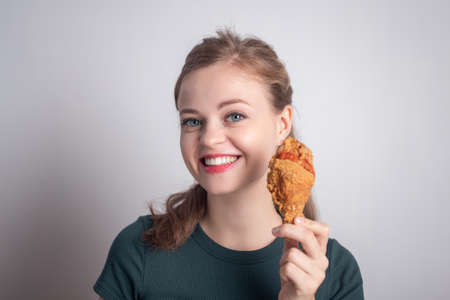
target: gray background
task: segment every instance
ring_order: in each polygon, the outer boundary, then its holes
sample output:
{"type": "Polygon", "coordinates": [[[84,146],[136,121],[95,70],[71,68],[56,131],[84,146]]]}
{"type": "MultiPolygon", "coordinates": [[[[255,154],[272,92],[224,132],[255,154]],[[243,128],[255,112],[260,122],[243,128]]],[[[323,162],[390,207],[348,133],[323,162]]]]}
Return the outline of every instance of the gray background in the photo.
{"type": "Polygon", "coordinates": [[[212,1],[0,1],[0,243],[0,299],[98,299],[92,288],[102,269],[112,240],[124,227],[147,213],[147,203],[162,203],[169,194],[185,189],[193,182],[180,154],[178,121],[173,98],[173,88],[188,51],[200,40],[222,26],[231,26],[240,34],[253,34],[272,44],[290,73],[294,91],[295,125],[302,140],[314,151],[317,179],[313,192],[320,210],[320,219],[330,225],[332,235],[354,254],[361,268],[366,299],[448,299],[449,259],[449,157],[450,7],[447,1],[314,1],[308,2],[212,1]]]}

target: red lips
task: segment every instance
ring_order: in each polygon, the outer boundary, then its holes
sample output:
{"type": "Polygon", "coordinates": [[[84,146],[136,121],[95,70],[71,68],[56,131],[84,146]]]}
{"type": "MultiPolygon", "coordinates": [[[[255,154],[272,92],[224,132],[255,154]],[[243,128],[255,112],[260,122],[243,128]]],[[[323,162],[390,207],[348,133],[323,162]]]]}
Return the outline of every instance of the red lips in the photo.
{"type": "Polygon", "coordinates": [[[202,155],[202,159],[209,158],[213,158],[225,156],[238,156],[240,155],[232,154],[228,154],[217,153],[213,154],[207,154],[203,156],[202,155]]]}
{"type": "MultiPolygon", "coordinates": [[[[224,172],[229,169],[235,166],[240,160],[240,156],[237,156],[237,159],[234,161],[233,162],[215,166],[211,165],[211,166],[206,165],[204,159],[201,159],[201,164],[203,169],[208,173],[220,173],[224,172]]],[[[218,156],[222,156],[224,155],[220,155],[218,156]]]]}

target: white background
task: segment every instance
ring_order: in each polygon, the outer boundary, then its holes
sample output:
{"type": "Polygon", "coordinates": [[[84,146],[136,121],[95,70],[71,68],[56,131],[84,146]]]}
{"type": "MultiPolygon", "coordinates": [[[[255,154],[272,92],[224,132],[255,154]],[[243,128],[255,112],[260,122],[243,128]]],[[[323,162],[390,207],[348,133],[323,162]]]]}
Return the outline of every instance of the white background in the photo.
{"type": "Polygon", "coordinates": [[[194,45],[223,26],[230,26],[242,35],[253,34],[272,44],[291,75],[296,128],[301,140],[314,152],[317,180],[313,190],[320,212],[320,220],[329,224],[332,236],[352,252],[361,267],[366,299],[448,299],[450,237],[449,206],[449,163],[450,4],[446,1],[135,1],[11,1],[0,3],[0,244],[0,299],[98,299],[92,288],[103,267],[111,242],[121,229],[147,213],[147,203],[161,203],[171,194],[185,189],[194,182],[184,164],[180,153],[178,120],[173,97],[173,89],[186,55],[194,45]]]}

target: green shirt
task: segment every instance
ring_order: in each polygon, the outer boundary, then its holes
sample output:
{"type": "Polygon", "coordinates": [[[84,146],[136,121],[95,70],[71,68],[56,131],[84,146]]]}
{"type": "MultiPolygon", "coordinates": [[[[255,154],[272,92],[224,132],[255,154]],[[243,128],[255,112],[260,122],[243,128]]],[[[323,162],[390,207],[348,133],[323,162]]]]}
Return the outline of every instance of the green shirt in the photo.
{"type": "MultiPolygon", "coordinates": [[[[207,235],[198,223],[193,233],[182,246],[174,251],[158,250],[149,246],[140,240],[141,233],[152,225],[151,214],[140,217],[121,231],[114,240],[111,246],[103,269],[93,288],[96,293],[106,300],[123,300],[134,299],[151,300],[200,299],[225,299],[229,300],[250,299],[277,299],[280,290],[279,263],[281,258],[284,239],[278,237],[270,244],[261,249],[253,251],[239,251],[226,248],[218,244],[207,235]]],[[[363,300],[363,283],[359,267],[353,255],[335,239],[329,238],[326,255],[330,261],[325,278],[315,295],[315,300],[328,299],[363,300]]]]}

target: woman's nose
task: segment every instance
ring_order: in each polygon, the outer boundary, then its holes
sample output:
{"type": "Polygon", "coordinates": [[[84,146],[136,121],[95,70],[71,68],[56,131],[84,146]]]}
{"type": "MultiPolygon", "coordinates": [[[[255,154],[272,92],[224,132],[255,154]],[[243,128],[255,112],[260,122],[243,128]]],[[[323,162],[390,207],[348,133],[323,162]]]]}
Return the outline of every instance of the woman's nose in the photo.
{"type": "Polygon", "coordinates": [[[201,133],[200,139],[200,143],[205,146],[211,146],[215,144],[223,142],[225,138],[223,128],[218,125],[215,125],[210,123],[210,124],[205,125],[202,132],[201,133]]]}

